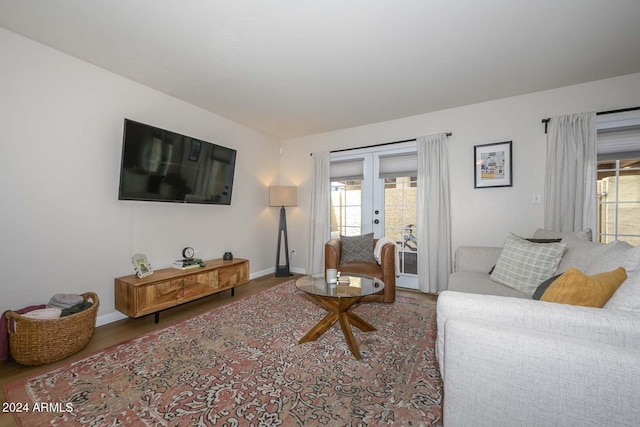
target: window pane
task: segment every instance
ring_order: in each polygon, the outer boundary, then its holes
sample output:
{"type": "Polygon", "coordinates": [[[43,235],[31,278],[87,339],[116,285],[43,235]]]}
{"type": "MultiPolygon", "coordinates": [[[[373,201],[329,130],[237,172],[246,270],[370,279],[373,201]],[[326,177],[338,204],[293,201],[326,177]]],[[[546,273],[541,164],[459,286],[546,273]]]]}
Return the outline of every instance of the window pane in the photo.
{"type": "Polygon", "coordinates": [[[361,212],[362,180],[347,180],[345,181],[335,181],[331,183],[331,231],[344,235],[352,236],[361,234],[361,212]]]}
{"type": "Polygon", "coordinates": [[[620,236],[618,239],[618,240],[627,242],[628,243],[633,246],[640,246],[640,236],[620,236]]]}
{"type": "Polygon", "coordinates": [[[598,230],[600,242],[611,242],[617,240],[627,241],[631,244],[636,244],[640,238],[640,169],[640,159],[613,160],[598,161],[598,181],[597,185],[598,201],[598,230]]]}
{"type": "MultiPolygon", "coordinates": [[[[640,235],[640,202],[634,203],[620,203],[618,206],[618,235],[640,235]]],[[[624,240],[622,237],[618,240],[624,240]]]]}
{"type": "Polygon", "coordinates": [[[392,180],[390,179],[385,180],[385,236],[392,238],[398,243],[401,252],[400,257],[401,266],[400,271],[405,274],[417,274],[417,242],[415,225],[417,220],[417,187],[415,178],[407,177],[397,177],[392,180]]]}

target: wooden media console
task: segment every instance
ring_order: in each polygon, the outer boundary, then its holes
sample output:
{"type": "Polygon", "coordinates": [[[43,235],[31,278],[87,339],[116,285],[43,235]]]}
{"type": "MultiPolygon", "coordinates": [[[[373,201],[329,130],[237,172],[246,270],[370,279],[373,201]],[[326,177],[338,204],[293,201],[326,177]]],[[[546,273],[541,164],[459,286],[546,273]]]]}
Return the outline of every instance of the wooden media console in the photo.
{"type": "Polygon", "coordinates": [[[207,261],[205,266],[184,270],[169,268],[158,270],[148,277],[139,278],[135,275],[124,276],[115,279],[115,308],[130,317],[135,318],[154,313],[156,324],[159,320],[159,311],[229,289],[233,293],[236,286],[244,285],[249,282],[249,260],[236,258],[231,260],[216,259],[207,261]]]}

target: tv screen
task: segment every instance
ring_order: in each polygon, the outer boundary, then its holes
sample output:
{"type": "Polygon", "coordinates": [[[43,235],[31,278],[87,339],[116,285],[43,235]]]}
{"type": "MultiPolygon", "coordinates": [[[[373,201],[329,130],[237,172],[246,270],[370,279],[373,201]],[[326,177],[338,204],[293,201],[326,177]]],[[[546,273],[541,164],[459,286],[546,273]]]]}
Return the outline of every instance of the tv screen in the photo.
{"type": "Polygon", "coordinates": [[[236,155],[235,150],[127,119],[124,120],[122,156],[119,189],[119,200],[133,200],[230,205],[231,201],[236,155]]]}

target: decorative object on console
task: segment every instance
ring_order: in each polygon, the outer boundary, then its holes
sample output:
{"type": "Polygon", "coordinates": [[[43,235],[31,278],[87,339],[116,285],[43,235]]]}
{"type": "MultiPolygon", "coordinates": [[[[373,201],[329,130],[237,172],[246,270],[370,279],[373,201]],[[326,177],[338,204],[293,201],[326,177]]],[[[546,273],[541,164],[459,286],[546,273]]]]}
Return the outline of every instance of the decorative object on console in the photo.
{"type": "Polygon", "coordinates": [[[134,266],[135,274],[136,272],[137,277],[142,278],[149,276],[153,274],[153,270],[150,265],[145,255],[139,253],[132,256],[132,262],[134,266]]]}
{"type": "Polygon", "coordinates": [[[512,140],[504,142],[480,145],[474,146],[474,188],[503,187],[510,187],[513,185],[512,174],[512,140]]]}
{"type": "Polygon", "coordinates": [[[280,217],[278,235],[278,239],[275,277],[284,277],[291,276],[287,234],[286,221],[286,214],[285,207],[297,206],[297,187],[293,186],[271,186],[269,189],[269,206],[274,207],[281,207],[280,212],[280,217]],[[281,244],[284,237],[285,265],[280,265],[281,244]]]}
{"type": "Polygon", "coordinates": [[[195,253],[194,249],[191,247],[185,247],[182,252],[182,254],[183,258],[187,259],[191,259],[194,257],[195,253]]]}
{"type": "Polygon", "coordinates": [[[204,267],[206,264],[202,259],[198,258],[194,258],[195,252],[192,247],[185,247],[182,251],[183,260],[176,260],[173,264],[173,268],[182,269],[182,270],[199,267],[204,267]]]}
{"type": "Polygon", "coordinates": [[[233,254],[230,252],[225,252],[223,255],[223,260],[232,260],[233,258],[233,254]]]}

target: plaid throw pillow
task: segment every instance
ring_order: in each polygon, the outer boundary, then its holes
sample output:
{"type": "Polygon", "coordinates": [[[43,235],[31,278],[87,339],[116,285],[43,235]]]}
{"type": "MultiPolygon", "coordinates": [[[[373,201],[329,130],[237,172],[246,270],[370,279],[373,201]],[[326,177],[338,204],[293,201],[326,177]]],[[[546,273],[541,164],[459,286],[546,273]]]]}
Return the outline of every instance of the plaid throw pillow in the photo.
{"type": "Polygon", "coordinates": [[[532,243],[515,235],[511,234],[507,237],[502,251],[491,274],[490,278],[496,282],[520,291],[531,296],[540,284],[554,274],[560,262],[566,247],[566,243],[532,243]]]}
{"type": "Polygon", "coordinates": [[[374,250],[373,241],[373,233],[368,233],[368,234],[356,236],[340,236],[341,242],[341,258],[340,262],[358,261],[375,262],[373,250],[374,250]]]}

